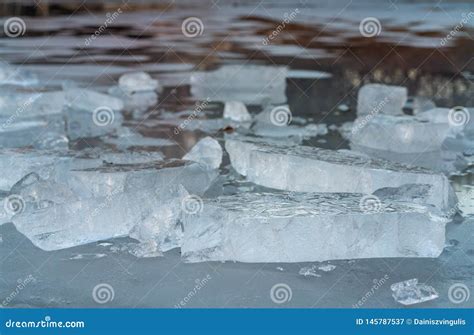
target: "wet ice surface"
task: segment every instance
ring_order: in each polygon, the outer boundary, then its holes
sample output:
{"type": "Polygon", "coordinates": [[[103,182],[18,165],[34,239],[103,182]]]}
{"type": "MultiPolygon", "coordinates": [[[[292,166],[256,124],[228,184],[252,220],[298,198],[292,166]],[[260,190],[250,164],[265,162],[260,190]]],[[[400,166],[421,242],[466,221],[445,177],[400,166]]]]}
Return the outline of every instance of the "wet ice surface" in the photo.
{"type": "MultiPolygon", "coordinates": [[[[366,7],[351,6],[343,13],[347,20],[332,20],[345,5],[341,3],[332,8],[306,9],[297,20],[310,26],[320,38],[317,44],[304,40],[307,30],[293,31],[294,35],[307,49],[289,45],[272,45],[262,48],[258,29],[265,28],[270,32],[292,8],[275,7],[253,12],[257,18],[243,18],[252,9],[240,6],[221,15],[206,16],[195,9],[179,14],[173,11],[162,16],[163,24],[153,24],[155,13],[124,14],[116,24],[128,27],[132,34],[122,35],[120,26],[87,47],[87,53],[79,51],[90,31],[84,26],[95,27],[103,23],[103,18],[85,15],[66,20],[52,18],[28,20],[28,32],[60,31],[67,32],[53,37],[37,35],[16,39],[2,39],[1,59],[12,63],[27,61],[24,72],[15,73],[7,83],[32,88],[35,95],[38,83],[44,83],[49,91],[56,92],[63,87],[75,89],[63,80],[72,80],[77,86],[124,99],[123,113],[116,113],[114,120],[126,127],[111,127],[101,139],[79,139],[65,145],[74,151],[91,146],[109,154],[92,158],[120,164],[130,164],[130,149],[159,153],[154,158],[182,158],[201,138],[212,136],[224,144],[222,131],[229,127],[278,142],[321,146],[332,149],[350,148],[336,130],[325,133],[306,125],[326,123],[336,129],[344,122],[355,120],[357,84],[364,76],[353,69],[343,72],[346,47],[332,48],[348,41],[363,47],[368,40],[360,39],[358,22],[369,14],[366,7]],[[258,61],[286,66],[291,63],[287,79],[272,88],[261,87],[265,75],[245,79],[253,82],[250,88],[242,84],[237,92],[230,86],[218,91],[212,85],[206,89],[190,75],[198,68],[201,73],[222,63],[246,62],[247,57],[256,51],[258,61]],[[232,100],[255,101],[276,106],[288,103],[292,113],[291,127],[250,127],[233,117],[222,121],[223,105],[205,101],[211,93],[223,102],[232,100]],[[118,80],[121,74],[147,70],[162,88],[157,105],[158,93],[148,91],[156,86],[150,79],[139,91],[129,92],[127,83],[134,80],[118,80]],[[188,39],[181,34],[181,20],[190,14],[204,17],[205,31],[201,39],[188,39]],[[226,29],[239,32],[226,39],[232,46],[210,51],[211,33],[218,37],[226,29]],[[332,65],[317,73],[297,71],[315,70],[328,56],[332,65]],[[180,57],[160,58],[169,47],[180,57]],[[129,48],[127,54],[117,55],[117,45],[129,48]],[[133,38],[148,25],[147,35],[138,39],[133,38]],[[329,21],[326,31],[337,32],[329,35],[320,30],[329,21]],[[333,106],[347,106],[334,113],[333,106]],[[204,104],[195,101],[202,94],[204,104]],[[271,17],[273,21],[259,20],[263,17],[271,17]],[[164,23],[170,24],[163,35],[164,23]],[[68,35],[68,30],[82,33],[68,35]],[[255,97],[256,88],[263,92],[255,97]]],[[[424,307],[472,307],[472,300],[456,305],[449,298],[448,291],[453,284],[464,283],[472,290],[474,221],[458,217],[447,225],[446,247],[439,258],[391,258],[331,261],[337,268],[327,272],[321,269],[326,263],[307,263],[257,264],[225,262],[184,263],[177,248],[163,253],[165,257],[153,257],[153,243],[137,245],[136,240],[125,237],[49,252],[38,249],[10,223],[0,225],[0,298],[10,297],[21,279],[35,277],[7,305],[21,307],[81,307],[175,307],[195,290],[197,282],[209,277],[196,296],[186,300],[187,307],[401,307],[392,297],[390,285],[414,278],[433,287],[440,297],[417,306],[424,307]],[[92,291],[99,283],[109,283],[115,290],[115,299],[102,306],[94,301],[92,291]],[[279,306],[270,297],[271,286],[284,282],[292,288],[293,299],[279,306]],[[304,276],[299,274],[305,267],[319,276],[304,276]],[[374,294],[365,300],[369,291],[374,294]]],[[[464,7],[448,6],[442,11],[433,10],[427,22],[418,21],[431,7],[425,4],[396,4],[405,13],[392,22],[394,9],[375,6],[372,14],[382,20],[384,28],[379,41],[429,49],[439,46],[439,40],[457,24],[464,7]]],[[[456,80],[450,84],[451,74],[444,78],[436,75],[436,66],[432,75],[410,84],[409,95],[426,95],[440,106],[473,105],[471,85],[456,80]],[[445,92],[435,85],[448,87],[445,92]]],[[[15,163],[6,155],[0,189],[9,190],[20,178],[37,168],[15,163]]],[[[472,172],[453,178],[463,214],[472,214],[472,172]]],[[[212,187],[209,195],[247,190],[258,190],[259,186],[236,177],[226,181],[223,189],[212,187]]],[[[53,114],[58,110],[53,106],[62,95],[42,93],[37,100],[41,114],[53,114]]],[[[29,116],[31,107],[13,100],[0,114],[8,118],[13,110],[22,110],[18,123],[29,116]]],[[[33,163],[44,162],[40,176],[49,176],[49,166],[56,163],[56,156],[34,154],[33,163]]],[[[6,131],[19,130],[18,136],[4,138],[17,139],[44,120],[33,120],[38,123],[19,123],[6,131]]],[[[441,171],[459,171],[466,165],[450,163],[458,159],[449,157],[448,164],[443,158],[441,171]]],[[[427,153],[417,152],[407,160],[414,165],[424,165],[427,153]]],[[[413,105],[415,115],[432,108],[417,99],[413,105]]],[[[133,231],[132,237],[156,235],[146,224],[144,230],[133,231]]],[[[406,86],[394,73],[387,84],[406,86]]],[[[230,166],[225,156],[220,170],[225,176],[230,166]]],[[[375,70],[368,82],[380,81],[381,74],[375,70]]],[[[471,146],[468,139],[456,137],[464,146],[463,152],[471,146]]],[[[440,141],[428,144],[437,146],[444,137],[444,132],[437,132],[440,141]]],[[[248,108],[255,117],[260,109],[248,108]]],[[[85,124],[78,114],[77,125],[85,124]]],[[[93,135],[97,134],[94,129],[86,129],[93,135]]],[[[383,139],[369,143],[385,143],[383,139]]],[[[64,151],[63,143],[56,148],[64,151]]],[[[90,103],[86,109],[98,106],[90,103]]],[[[394,160],[405,162],[406,157],[394,160]]],[[[74,137],[74,127],[69,133],[74,137]]]]}

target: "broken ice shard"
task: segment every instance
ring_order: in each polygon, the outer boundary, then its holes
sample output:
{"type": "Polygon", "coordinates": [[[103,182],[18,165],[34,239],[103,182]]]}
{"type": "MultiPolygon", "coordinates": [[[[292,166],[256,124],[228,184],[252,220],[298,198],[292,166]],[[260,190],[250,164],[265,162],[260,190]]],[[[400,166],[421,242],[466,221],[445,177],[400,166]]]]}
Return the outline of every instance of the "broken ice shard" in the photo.
{"type": "Polygon", "coordinates": [[[34,147],[40,149],[66,149],[68,146],[68,141],[64,132],[65,124],[61,116],[51,116],[48,118],[27,118],[17,119],[13,117],[5,119],[0,117],[0,148],[34,147]]]}
{"type": "Polygon", "coordinates": [[[395,300],[401,304],[406,305],[411,305],[428,301],[438,298],[438,294],[433,287],[425,284],[419,284],[417,279],[411,279],[402,282],[396,283],[391,285],[392,295],[395,300]]]}
{"type": "MultiPolygon", "coordinates": [[[[14,216],[12,220],[17,230],[23,234],[36,246],[46,251],[63,249],[110,238],[127,236],[133,228],[148,220],[153,220],[156,226],[155,230],[161,233],[160,238],[166,239],[168,233],[173,234],[171,230],[175,228],[175,222],[171,223],[168,217],[164,216],[171,208],[179,208],[181,202],[180,194],[167,188],[160,191],[144,189],[138,192],[125,192],[117,193],[104,197],[85,199],[79,201],[61,204],[55,204],[51,202],[43,202],[42,206],[35,208],[27,203],[25,212],[14,216]]],[[[179,215],[177,209],[172,215],[179,215]]]]}
{"type": "Polygon", "coordinates": [[[70,89],[66,91],[66,102],[71,109],[86,110],[91,112],[98,108],[105,107],[112,110],[116,112],[122,110],[124,106],[122,100],[112,96],[98,92],[86,89],[70,89]]]}
{"type": "Polygon", "coordinates": [[[262,104],[263,102],[282,103],[286,102],[286,97],[285,92],[286,86],[287,68],[283,67],[254,65],[225,65],[214,71],[208,72],[199,72],[193,73],[190,80],[191,84],[191,93],[196,97],[202,99],[209,99],[217,101],[225,101],[232,100],[241,101],[247,104],[262,104]]]}
{"type": "Polygon", "coordinates": [[[250,122],[252,118],[248,111],[246,107],[242,102],[236,101],[226,101],[225,104],[224,108],[223,117],[237,122],[250,122]]]}
{"type": "Polygon", "coordinates": [[[11,218],[17,229],[26,236],[37,246],[45,250],[56,250],[105,239],[128,235],[144,243],[155,246],[163,251],[180,246],[181,231],[177,222],[181,214],[183,197],[188,196],[188,191],[194,195],[201,195],[206,191],[218,173],[198,163],[179,161],[167,162],[151,162],[144,164],[106,164],[99,167],[84,169],[71,169],[68,165],[61,168],[56,165],[53,174],[46,180],[31,176],[14,186],[15,192],[25,200],[25,210],[11,218]]]}
{"type": "Polygon", "coordinates": [[[200,194],[204,193],[212,181],[217,176],[217,172],[199,163],[176,160],[168,161],[153,161],[144,163],[130,164],[104,164],[97,166],[81,168],[67,163],[63,165],[56,165],[54,170],[50,174],[49,179],[59,183],[67,185],[73,192],[81,198],[99,197],[122,192],[138,191],[141,189],[152,188],[156,190],[160,190],[170,184],[181,184],[192,194],[200,194]]]}
{"type": "Polygon", "coordinates": [[[109,88],[108,93],[111,95],[119,98],[123,101],[124,105],[124,111],[129,112],[143,113],[153,106],[158,102],[158,95],[153,91],[126,92],[121,88],[117,86],[109,88]]]}
{"type": "Polygon", "coordinates": [[[368,148],[403,153],[414,153],[440,150],[443,142],[453,133],[453,128],[446,123],[436,122],[431,122],[417,117],[409,116],[374,115],[369,117],[363,117],[359,118],[354,122],[350,136],[351,145],[368,148]]]}
{"type": "Polygon", "coordinates": [[[15,90],[5,90],[4,95],[0,99],[0,114],[13,121],[18,119],[35,117],[61,113],[65,102],[65,92],[59,91],[52,92],[30,93],[19,92],[15,90]]]}
{"type": "Polygon", "coordinates": [[[277,189],[300,192],[351,192],[369,194],[382,187],[399,187],[405,184],[426,184],[432,186],[426,201],[441,210],[445,211],[455,207],[456,198],[447,178],[443,175],[423,168],[411,167],[397,163],[369,157],[362,154],[345,150],[337,151],[305,146],[298,146],[290,147],[266,144],[260,140],[247,137],[233,138],[229,137],[226,141],[225,148],[229,154],[232,166],[239,173],[245,176],[250,181],[263,186],[277,189]]]}
{"type": "Polygon", "coordinates": [[[366,211],[361,204],[364,200],[364,196],[360,194],[344,193],[242,193],[205,200],[199,213],[183,215],[184,235],[181,250],[183,259],[188,262],[217,261],[266,262],[299,262],[362,258],[395,257],[437,257],[443,251],[445,240],[445,225],[448,220],[432,215],[429,206],[382,198],[380,200],[383,204],[378,211],[366,211]]]}
{"type": "Polygon", "coordinates": [[[379,84],[368,84],[361,87],[358,93],[357,115],[366,115],[368,114],[373,115],[377,114],[398,115],[402,115],[403,113],[402,109],[407,100],[407,89],[404,87],[379,84]]]}
{"type": "Polygon", "coordinates": [[[119,79],[119,87],[128,93],[148,91],[154,91],[158,89],[158,81],[151,78],[150,74],[143,72],[135,72],[133,73],[129,73],[122,75],[119,79]]]}
{"type": "Polygon", "coordinates": [[[198,142],[184,157],[183,155],[183,160],[188,160],[198,162],[204,165],[208,166],[212,169],[218,169],[222,161],[222,157],[223,153],[222,149],[218,141],[210,137],[205,137],[198,142]]]}

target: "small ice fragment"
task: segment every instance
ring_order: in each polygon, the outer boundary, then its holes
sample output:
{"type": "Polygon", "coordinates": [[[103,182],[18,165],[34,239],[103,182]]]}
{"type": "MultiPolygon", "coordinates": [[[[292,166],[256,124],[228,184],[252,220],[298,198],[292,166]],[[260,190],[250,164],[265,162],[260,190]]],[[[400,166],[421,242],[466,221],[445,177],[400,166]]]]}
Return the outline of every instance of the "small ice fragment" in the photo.
{"type": "Polygon", "coordinates": [[[370,114],[371,115],[377,114],[398,115],[402,115],[403,113],[402,109],[407,100],[407,90],[405,87],[384,85],[382,84],[368,84],[361,87],[358,93],[357,116],[370,114]]]}
{"type": "MultiPolygon", "coordinates": [[[[283,193],[241,193],[204,200],[199,213],[183,213],[184,234],[181,249],[183,259],[188,262],[218,261],[261,262],[317,262],[339,259],[398,257],[438,257],[445,246],[445,225],[448,220],[432,215],[430,206],[382,198],[378,200],[382,205],[369,211],[366,195],[350,193],[283,193]]],[[[376,203],[378,198],[372,198],[376,203]]]]}
{"type": "Polygon", "coordinates": [[[247,104],[261,104],[269,101],[273,103],[284,103],[286,100],[286,86],[287,68],[285,67],[254,65],[225,65],[214,71],[208,72],[196,72],[191,75],[191,91],[192,95],[198,98],[203,99],[209,98],[215,101],[226,101],[230,100],[241,101],[247,104]]]}
{"type": "Polygon", "coordinates": [[[327,72],[318,71],[306,70],[289,70],[288,73],[288,78],[297,79],[324,79],[332,77],[332,74],[327,72]]]}
{"type": "Polygon", "coordinates": [[[439,296],[435,289],[429,285],[423,284],[419,284],[417,279],[410,279],[405,281],[397,283],[391,285],[392,295],[395,300],[401,304],[406,305],[411,305],[428,301],[433,300],[439,297],[439,296]]]}
{"type": "Polygon", "coordinates": [[[317,268],[322,271],[327,272],[333,271],[336,267],[335,265],[329,264],[325,264],[327,265],[322,265],[317,268]]]}
{"type": "Polygon", "coordinates": [[[161,138],[146,137],[137,132],[126,127],[121,127],[116,130],[115,134],[101,138],[104,142],[112,144],[116,146],[120,150],[125,150],[131,148],[140,148],[154,147],[171,146],[177,144],[169,139],[161,138]]]}
{"type": "Polygon", "coordinates": [[[143,72],[135,72],[133,73],[129,73],[122,75],[119,79],[119,87],[125,91],[130,93],[135,92],[152,91],[156,91],[158,88],[158,81],[151,78],[150,74],[143,72]]]}
{"type": "Polygon", "coordinates": [[[276,267],[277,270],[283,272],[284,270],[284,268],[282,267],[276,267]]]}
{"type": "Polygon", "coordinates": [[[225,103],[223,117],[237,122],[248,122],[252,119],[246,107],[242,102],[236,101],[227,101],[225,103]]]}
{"type": "Polygon", "coordinates": [[[348,105],[344,104],[340,104],[339,106],[338,104],[338,110],[342,112],[348,112],[350,109],[348,105]]]}
{"type": "Polygon", "coordinates": [[[183,155],[183,160],[188,160],[198,162],[204,164],[212,169],[216,169],[220,166],[222,161],[223,151],[218,141],[210,137],[205,137],[198,142],[184,157],[183,155]]]}
{"type": "Polygon", "coordinates": [[[112,86],[108,91],[109,94],[122,100],[124,104],[124,111],[132,113],[137,113],[139,114],[147,111],[151,107],[156,105],[158,101],[158,94],[154,91],[127,92],[121,88],[117,86],[112,86]]]}
{"type": "Polygon", "coordinates": [[[90,260],[102,258],[107,256],[106,254],[100,253],[86,253],[84,254],[76,254],[70,257],[69,260],[90,260]]]}
{"type": "Polygon", "coordinates": [[[304,267],[299,270],[299,275],[306,276],[304,277],[310,276],[317,277],[321,277],[321,275],[317,273],[317,266],[315,265],[311,265],[313,266],[304,267]]]}
{"type": "Polygon", "coordinates": [[[430,99],[425,97],[420,97],[416,96],[408,100],[407,104],[404,106],[409,109],[410,109],[413,115],[416,115],[422,112],[430,110],[436,108],[436,104],[430,99]]]}

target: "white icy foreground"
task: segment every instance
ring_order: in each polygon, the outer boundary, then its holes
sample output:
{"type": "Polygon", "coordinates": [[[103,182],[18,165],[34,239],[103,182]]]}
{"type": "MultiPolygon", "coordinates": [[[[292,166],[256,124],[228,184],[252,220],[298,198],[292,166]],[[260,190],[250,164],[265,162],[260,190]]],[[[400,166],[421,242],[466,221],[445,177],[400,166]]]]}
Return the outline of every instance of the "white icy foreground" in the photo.
{"type": "Polygon", "coordinates": [[[402,202],[390,197],[379,199],[380,205],[368,211],[365,204],[367,197],[360,194],[338,193],[280,193],[242,193],[206,200],[203,205],[202,211],[196,214],[189,214],[184,216],[184,235],[181,249],[184,260],[188,262],[217,261],[266,262],[299,262],[362,258],[395,257],[438,257],[444,248],[446,219],[435,216],[431,212],[432,208],[406,201],[402,202]]]}
{"type": "Polygon", "coordinates": [[[300,192],[328,192],[371,193],[381,188],[388,187],[399,187],[405,184],[426,184],[432,187],[426,201],[444,211],[454,207],[456,200],[455,195],[446,176],[422,168],[412,167],[380,159],[370,158],[366,155],[344,150],[337,151],[305,146],[288,147],[268,144],[252,138],[241,137],[239,138],[228,138],[225,145],[233,167],[237,172],[247,177],[248,180],[263,186],[277,189],[300,192]]]}
{"type": "Polygon", "coordinates": [[[135,164],[111,164],[105,163],[101,166],[88,168],[77,168],[77,164],[63,164],[55,167],[46,181],[36,178],[26,178],[13,186],[12,192],[24,202],[23,207],[12,219],[14,226],[38,247],[45,250],[57,250],[97,241],[132,234],[135,239],[147,243],[155,243],[159,251],[179,246],[177,221],[180,215],[182,199],[189,194],[203,194],[217,175],[216,171],[198,163],[176,160],[174,161],[157,161],[135,164]]]}

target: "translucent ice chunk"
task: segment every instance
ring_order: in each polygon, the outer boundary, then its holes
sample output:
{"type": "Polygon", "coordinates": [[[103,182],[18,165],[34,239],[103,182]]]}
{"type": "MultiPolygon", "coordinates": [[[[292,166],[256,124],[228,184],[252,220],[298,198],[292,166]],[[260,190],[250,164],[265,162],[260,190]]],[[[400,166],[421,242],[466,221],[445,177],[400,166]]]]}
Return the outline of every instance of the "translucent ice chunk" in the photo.
{"type": "Polygon", "coordinates": [[[50,116],[49,118],[7,119],[0,118],[0,148],[6,148],[25,147],[32,146],[38,148],[53,148],[57,147],[66,148],[68,142],[65,138],[65,123],[61,116],[50,116]],[[54,141],[61,138],[62,138],[62,141],[56,142],[54,141]],[[60,142],[64,142],[63,144],[61,145],[60,142]]]}
{"type": "Polygon", "coordinates": [[[342,151],[337,151],[305,146],[288,147],[275,145],[270,145],[254,139],[247,138],[227,138],[225,145],[226,150],[229,154],[232,166],[239,173],[246,176],[248,180],[260,185],[277,189],[301,192],[352,192],[369,194],[382,187],[398,187],[405,184],[428,184],[432,187],[426,201],[442,210],[447,210],[453,207],[456,201],[455,195],[446,176],[422,168],[406,166],[398,163],[372,158],[346,150],[342,151]]]}
{"type": "Polygon", "coordinates": [[[315,277],[321,277],[320,273],[319,275],[317,269],[318,269],[316,265],[311,265],[313,266],[304,267],[299,270],[299,275],[305,276],[306,277],[310,276],[315,277]]]}
{"type": "Polygon", "coordinates": [[[419,284],[417,279],[411,279],[402,282],[396,283],[391,285],[392,295],[395,300],[396,301],[404,305],[411,305],[428,301],[433,300],[439,297],[439,296],[435,289],[429,285],[423,284],[419,284]]]}
{"type": "Polygon", "coordinates": [[[278,67],[255,65],[226,65],[214,71],[208,72],[199,72],[193,73],[190,80],[191,84],[191,93],[198,98],[203,99],[210,98],[211,100],[224,101],[232,100],[241,101],[247,104],[262,104],[263,102],[282,103],[286,101],[285,91],[286,87],[287,67],[278,67]]]}
{"type": "Polygon", "coordinates": [[[85,199],[75,202],[63,204],[56,204],[50,203],[42,208],[29,208],[20,214],[14,216],[12,220],[17,230],[26,236],[35,245],[44,250],[57,250],[116,237],[127,236],[133,228],[147,220],[153,220],[156,226],[154,233],[165,239],[169,234],[167,221],[162,215],[172,208],[179,208],[181,201],[180,194],[165,188],[162,193],[151,189],[143,189],[138,192],[123,192],[109,195],[105,197],[85,199]],[[170,202],[175,202],[175,207],[170,207],[170,202]]]}
{"type": "Polygon", "coordinates": [[[182,159],[187,160],[198,162],[203,164],[207,166],[212,169],[218,169],[222,161],[223,152],[221,147],[217,140],[210,137],[205,137],[198,142],[182,159]]]}
{"type": "Polygon", "coordinates": [[[360,194],[336,193],[240,193],[234,195],[205,200],[199,213],[184,214],[184,235],[181,249],[184,260],[188,262],[216,261],[265,262],[293,262],[322,261],[340,259],[391,257],[437,257],[444,249],[446,220],[432,215],[429,208],[421,205],[384,199],[379,199],[383,204],[378,211],[366,211],[362,204],[366,198],[360,194]]]}
{"type": "Polygon", "coordinates": [[[10,65],[3,62],[0,66],[0,85],[8,85],[29,86],[33,86],[38,84],[38,80],[37,76],[33,73],[29,71],[16,67],[10,65]]]}
{"type": "Polygon", "coordinates": [[[454,172],[464,170],[468,165],[468,163],[464,156],[460,153],[444,150],[416,153],[399,153],[381,150],[376,150],[351,144],[351,149],[366,153],[371,156],[413,166],[423,167],[431,170],[444,173],[449,175],[454,172]]]}
{"type": "Polygon", "coordinates": [[[382,150],[403,153],[414,153],[440,150],[443,142],[452,134],[453,128],[446,123],[439,123],[431,122],[410,116],[373,115],[367,122],[364,118],[358,118],[354,123],[350,137],[351,143],[356,145],[378,150],[382,150]]]}
{"type": "Polygon", "coordinates": [[[120,98],[124,103],[124,111],[129,112],[133,112],[142,113],[146,111],[151,107],[157,104],[158,100],[158,95],[153,91],[149,91],[127,92],[117,86],[113,86],[115,87],[110,88],[108,92],[111,95],[120,98]]]}
{"type": "Polygon", "coordinates": [[[121,99],[105,94],[86,89],[70,89],[66,91],[66,104],[73,109],[89,111],[91,113],[95,110],[99,108],[104,108],[113,110],[115,112],[120,111],[125,107],[121,99]]]}
{"type": "Polygon", "coordinates": [[[248,111],[246,107],[242,102],[236,101],[226,101],[225,104],[224,108],[223,117],[237,122],[250,122],[252,118],[248,111]]]}
{"type": "Polygon", "coordinates": [[[153,80],[148,73],[142,72],[135,72],[133,73],[129,73],[122,75],[119,79],[119,87],[125,91],[130,93],[137,92],[150,91],[154,91],[158,89],[158,80],[153,80]]]}
{"type": "Polygon", "coordinates": [[[65,93],[61,91],[53,92],[31,93],[20,93],[14,90],[6,90],[5,94],[0,99],[0,115],[4,115],[11,122],[23,118],[42,116],[61,113],[65,102],[65,93]]]}
{"type": "Polygon", "coordinates": [[[407,100],[407,90],[405,87],[384,85],[382,84],[367,84],[360,88],[358,95],[357,115],[362,115],[370,114],[374,115],[377,114],[402,115],[403,113],[402,109],[407,100]]]}
{"type": "Polygon", "coordinates": [[[165,161],[159,160],[145,163],[131,164],[104,164],[100,166],[82,168],[71,166],[70,164],[56,165],[49,179],[68,186],[79,199],[105,196],[119,192],[125,192],[138,191],[141,189],[152,188],[158,190],[163,188],[170,184],[182,184],[187,190],[193,194],[202,194],[206,191],[213,179],[217,176],[217,172],[209,169],[202,164],[177,160],[165,161]]]}

